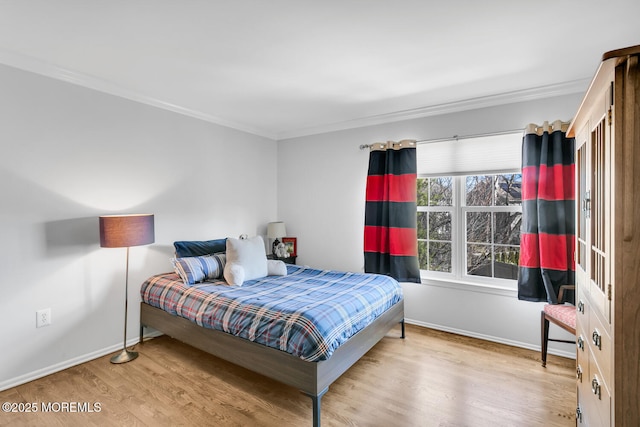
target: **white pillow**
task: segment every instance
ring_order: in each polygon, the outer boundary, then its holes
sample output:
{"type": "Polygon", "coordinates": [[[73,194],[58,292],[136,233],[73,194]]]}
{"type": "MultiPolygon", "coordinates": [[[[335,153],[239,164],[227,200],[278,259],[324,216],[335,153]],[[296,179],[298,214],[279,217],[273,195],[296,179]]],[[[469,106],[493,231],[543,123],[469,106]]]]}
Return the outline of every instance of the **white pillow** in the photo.
{"type": "Polygon", "coordinates": [[[279,260],[269,260],[267,261],[268,271],[268,275],[271,276],[286,276],[287,274],[287,270],[286,265],[283,261],[279,260]]]}
{"type": "Polygon", "coordinates": [[[233,286],[242,286],[245,278],[245,271],[243,267],[239,264],[235,263],[226,263],[224,270],[224,277],[228,285],[233,286]]]}
{"type": "Polygon", "coordinates": [[[230,285],[237,286],[241,286],[244,281],[258,279],[268,275],[267,261],[264,243],[261,235],[246,239],[227,238],[226,247],[226,264],[224,270],[224,275],[225,279],[230,285]],[[237,266],[241,267],[245,276],[243,278],[242,275],[237,266]]]}

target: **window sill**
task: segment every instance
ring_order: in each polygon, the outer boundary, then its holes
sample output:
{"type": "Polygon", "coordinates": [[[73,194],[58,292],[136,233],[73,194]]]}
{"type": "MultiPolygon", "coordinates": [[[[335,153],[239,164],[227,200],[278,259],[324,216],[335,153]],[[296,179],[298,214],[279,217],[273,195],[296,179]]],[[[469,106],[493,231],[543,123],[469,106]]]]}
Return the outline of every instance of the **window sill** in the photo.
{"type": "Polygon", "coordinates": [[[458,280],[450,280],[429,278],[421,277],[421,284],[430,286],[434,286],[470,292],[475,292],[517,298],[517,289],[509,286],[483,283],[470,282],[458,280]]]}

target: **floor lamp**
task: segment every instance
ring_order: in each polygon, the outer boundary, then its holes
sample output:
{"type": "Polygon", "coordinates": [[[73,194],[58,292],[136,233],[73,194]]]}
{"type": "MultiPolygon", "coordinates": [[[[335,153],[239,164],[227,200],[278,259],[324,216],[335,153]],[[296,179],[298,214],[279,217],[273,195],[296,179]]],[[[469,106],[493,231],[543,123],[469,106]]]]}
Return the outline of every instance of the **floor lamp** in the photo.
{"type": "Polygon", "coordinates": [[[129,215],[107,215],[99,217],[100,235],[100,246],[110,248],[119,248],[126,247],[126,269],[125,292],[124,335],[124,341],[123,350],[110,359],[111,363],[117,364],[128,362],[137,358],[138,352],[128,351],[126,347],[127,331],[128,291],[129,257],[129,247],[149,244],[154,242],[154,214],[131,214],[129,215]]]}

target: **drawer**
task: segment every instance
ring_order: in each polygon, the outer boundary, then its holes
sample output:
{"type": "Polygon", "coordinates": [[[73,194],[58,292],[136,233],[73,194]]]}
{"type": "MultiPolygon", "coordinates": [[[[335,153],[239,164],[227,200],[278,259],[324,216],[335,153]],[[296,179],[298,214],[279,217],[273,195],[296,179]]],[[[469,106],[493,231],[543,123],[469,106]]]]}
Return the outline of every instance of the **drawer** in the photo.
{"type": "MultiPolygon", "coordinates": [[[[589,350],[589,340],[590,338],[587,332],[586,333],[587,328],[580,328],[578,323],[576,331],[576,358],[578,363],[582,359],[589,361],[589,359],[587,355],[589,350]]],[[[581,365],[584,367],[588,366],[588,362],[581,365]]]]}
{"type": "Polygon", "coordinates": [[[589,384],[589,367],[590,365],[589,350],[583,351],[578,347],[576,354],[576,381],[579,389],[581,384],[589,384]]]}
{"type": "MultiPolygon", "coordinates": [[[[585,388],[579,387],[577,391],[576,426],[581,427],[603,427],[611,425],[610,414],[610,396],[603,394],[599,397],[593,393],[590,386],[585,388]]],[[[604,393],[604,389],[600,392],[604,393]]]]}
{"type": "Polygon", "coordinates": [[[594,411],[593,407],[592,398],[589,394],[590,390],[588,390],[584,387],[579,384],[577,390],[576,424],[577,427],[588,426],[592,423],[589,422],[593,419],[592,412],[594,411]]]}
{"type": "Polygon", "coordinates": [[[591,364],[597,364],[600,374],[599,378],[606,383],[608,387],[612,386],[611,370],[613,361],[612,359],[613,355],[612,342],[609,333],[609,327],[602,324],[599,318],[593,310],[590,310],[589,317],[589,326],[588,330],[584,332],[586,334],[585,339],[587,340],[588,346],[591,352],[590,360],[591,364]]]}
{"type": "Polygon", "coordinates": [[[588,301],[582,292],[578,292],[577,296],[576,309],[576,321],[578,325],[582,324],[583,325],[588,325],[590,312],[590,307],[588,301]]]}
{"type": "MultiPolygon", "coordinates": [[[[591,393],[591,382],[589,379],[589,351],[586,342],[580,345],[580,332],[576,331],[577,338],[576,363],[576,387],[577,391],[576,424],[579,426],[590,425],[586,424],[589,419],[593,418],[590,413],[592,411],[593,403],[589,401],[592,400],[591,393]]],[[[584,341],[584,332],[581,339],[584,341]]]]}
{"type": "Polygon", "coordinates": [[[593,404],[590,402],[591,398],[591,388],[589,376],[589,350],[583,351],[579,348],[577,352],[576,367],[577,401],[576,420],[578,426],[585,426],[590,418],[589,412],[593,404]]]}
{"type": "MultiPolygon", "coordinates": [[[[597,365],[593,363],[589,364],[589,375],[586,379],[587,386],[583,389],[582,393],[588,393],[589,397],[587,398],[589,411],[586,426],[607,426],[611,425],[611,398],[608,386],[602,379],[602,374],[597,365]]],[[[591,352],[589,356],[593,362],[593,353],[591,352]]]]}
{"type": "MultiPolygon", "coordinates": [[[[579,292],[577,301],[576,306],[576,340],[578,340],[581,336],[584,343],[584,349],[586,350],[587,343],[589,336],[589,317],[591,310],[591,308],[587,300],[582,293],[579,292]]],[[[582,351],[578,344],[578,352],[582,351]]]]}
{"type": "MultiPolygon", "coordinates": [[[[611,425],[611,398],[608,389],[605,384],[600,381],[600,376],[596,365],[591,364],[588,368],[592,368],[588,377],[587,372],[583,372],[583,377],[582,382],[578,381],[577,394],[576,425],[579,427],[602,427],[611,425]]],[[[590,358],[587,355],[586,359],[590,358]]]]}

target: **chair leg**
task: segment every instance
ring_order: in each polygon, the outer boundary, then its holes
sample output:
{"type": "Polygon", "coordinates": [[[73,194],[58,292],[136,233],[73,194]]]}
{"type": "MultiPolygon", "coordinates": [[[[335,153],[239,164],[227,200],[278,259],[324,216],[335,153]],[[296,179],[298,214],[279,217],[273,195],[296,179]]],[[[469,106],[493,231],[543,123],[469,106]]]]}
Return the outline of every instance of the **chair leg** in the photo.
{"type": "Polygon", "coordinates": [[[546,319],[544,311],[541,314],[541,353],[542,367],[546,367],[547,352],[548,346],[549,325],[549,321],[546,319]]]}

